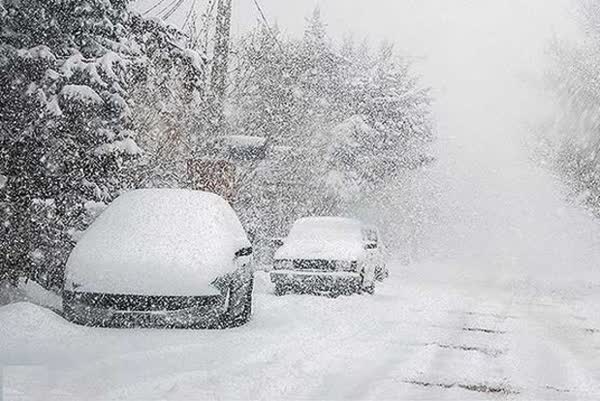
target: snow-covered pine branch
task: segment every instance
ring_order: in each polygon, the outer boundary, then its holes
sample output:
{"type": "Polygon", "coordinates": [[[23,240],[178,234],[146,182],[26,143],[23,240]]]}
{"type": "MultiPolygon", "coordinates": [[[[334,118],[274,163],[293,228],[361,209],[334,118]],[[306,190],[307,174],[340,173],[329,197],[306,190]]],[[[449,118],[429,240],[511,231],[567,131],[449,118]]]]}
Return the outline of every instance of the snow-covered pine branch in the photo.
{"type": "Polygon", "coordinates": [[[152,149],[153,143],[139,132],[148,128],[141,124],[143,117],[139,112],[149,104],[160,104],[165,98],[155,91],[138,97],[140,89],[151,88],[158,76],[181,97],[189,100],[203,91],[203,58],[193,51],[185,48],[183,34],[159,22],[148,20],[128,9],[126,0],[37,0],[27,1],[5,0],[0,9],[0,101],[0,170],[7,178],[0,202],[6,201],[1,220],[7,223],[0,239],[0,280],[7,275],[34,275],[38,269],[56,271],[57,281],[49,284],[60,287],[61,269],[73,243],[71,233],[84,229],[92,218],[85,206],[91,202],[108,202],[122,190],[139,185],[142,180],[139,167],[152,152],[141,151],[145,145],[152,149]],[[186,81],[186,86],[173,83],[178,80],[186,81]]]}

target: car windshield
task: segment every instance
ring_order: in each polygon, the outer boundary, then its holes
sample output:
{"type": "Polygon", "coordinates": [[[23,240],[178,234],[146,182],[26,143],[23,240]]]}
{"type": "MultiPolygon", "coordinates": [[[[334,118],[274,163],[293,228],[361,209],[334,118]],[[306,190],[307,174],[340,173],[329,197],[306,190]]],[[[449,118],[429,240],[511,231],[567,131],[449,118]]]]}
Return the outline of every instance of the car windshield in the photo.
{"type": "Polygon", "coordinates": [[[306,219],[296,222],[292,228],[287,239],[289,241],[326,241],[355,240],[361,238],[360,223],[356,221],[348,219],[319,218],[313,219],[306,219]]]}

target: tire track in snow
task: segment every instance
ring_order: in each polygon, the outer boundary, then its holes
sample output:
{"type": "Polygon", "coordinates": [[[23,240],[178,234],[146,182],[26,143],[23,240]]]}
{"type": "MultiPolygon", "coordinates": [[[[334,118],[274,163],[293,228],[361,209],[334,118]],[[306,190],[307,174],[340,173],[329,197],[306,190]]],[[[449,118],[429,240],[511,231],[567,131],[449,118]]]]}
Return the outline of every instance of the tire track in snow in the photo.
{"type": "Polygon", "coordinates": [[[511,366],[514,377],[518,377],[523,382],[523,386],[533,391],[542,389],[548,397],[559,395],[563,399],[597,399],[600,395],[600,369],[597,356],[593,346],[580,328],[579,320],[565,299],[558,299],[559,303],[552,300],[537,301],[535,294],[525,297],[522,307],[527,318],[515,328],[524,334],[514,338],[513,346],[520,355],[518,372],[511,366]]]}

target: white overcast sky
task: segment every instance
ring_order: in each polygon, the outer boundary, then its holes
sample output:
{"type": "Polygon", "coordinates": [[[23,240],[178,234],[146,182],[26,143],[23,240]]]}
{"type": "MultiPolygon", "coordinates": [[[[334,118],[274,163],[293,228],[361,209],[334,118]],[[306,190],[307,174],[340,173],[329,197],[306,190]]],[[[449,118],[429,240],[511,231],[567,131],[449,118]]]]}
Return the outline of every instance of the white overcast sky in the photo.
{"type": "MultiPolygon", "coordinates": [[[[499,136],[486,138],[484,126],[506,124],[506,130],[515,131],[507,123],[538,112],[539,104],[522,80],[524,76],[541,78],[544,66],[541,58],[548,39],[554,35],[561,36],[570,34],[569,22],[573,19],[570,5],[572,0],[304,0],[259,0],[269,20],[277,23],[287,35],[301,35],[306,18],[315,6],[319,6],[334,40],[352,32],[359,40],[367,36],[374,44],[384,39],[397,43],[398,49],[422,60],[418,68],[426,84],[434,88],[437,100],[436,117],[442,128],[438,134],[443,138],[483,139],[481,145],[490,146],[499,136]]],[[[233,31],[237,35],[256,25],[259,21],[253,0],[234,0],[233,31]]],[[[138,7],[143,10],[159,0],[138,0],[138,7]]],[[[206,0],[197,0],[196,4],[200,10],[205,7],[206,0]]],[[[171,21],[176,24],[183,17],[176,14],[171,21]]],[[[189,6],[184,6],[180,14],[184,14],[189,6]]],[[[507,145],[503,139],[498,145],[507,145]]],[[[191,5],[194,0],[185,0],[191,5]]]]}

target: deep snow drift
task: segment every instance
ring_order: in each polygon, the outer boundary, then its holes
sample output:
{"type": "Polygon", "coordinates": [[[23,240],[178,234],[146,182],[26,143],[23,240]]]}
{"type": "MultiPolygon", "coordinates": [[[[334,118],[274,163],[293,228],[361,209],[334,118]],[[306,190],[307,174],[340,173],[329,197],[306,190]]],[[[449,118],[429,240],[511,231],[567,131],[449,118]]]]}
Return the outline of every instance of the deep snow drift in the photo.
{"type": "Polygon", "coordinates": [[[436,399],[591,400],[600,397],[597,354],[600,343],[600,315],[595,307],[600,300],[597,289],[571,293],[557,293],[550,296],[526,291],[498,290],[477,285],[449,286],[444,278],[432,279],[417,266],[407,270],[393,264],[391,280],[378,289],[376,296],[354,296],[335,299],[305,296],[276,297],[266,274],[259,274],[256,282],[253,320],[247,326],[227,331],[119,330],[96,329],[74,326],[51,312],[24,302],[0,308],[0,359],[3,365],[5,400],[28,399],[52,401],[89,400],[320,399],[436,399]]]}

